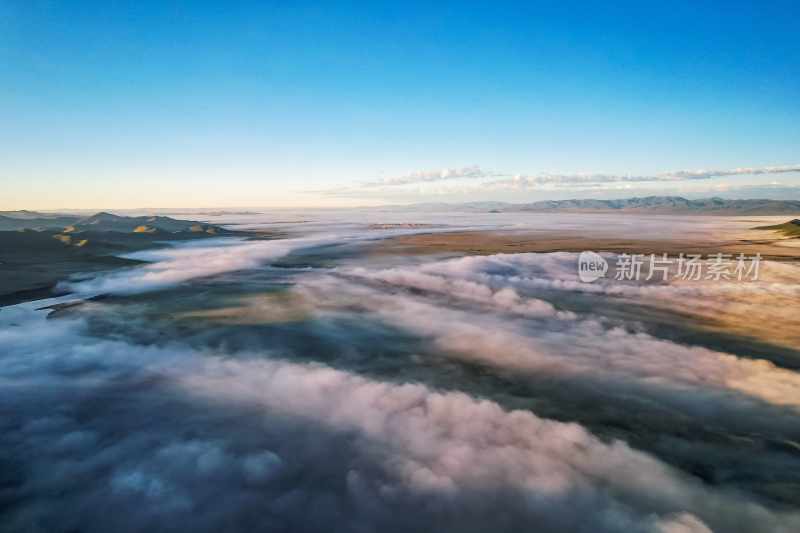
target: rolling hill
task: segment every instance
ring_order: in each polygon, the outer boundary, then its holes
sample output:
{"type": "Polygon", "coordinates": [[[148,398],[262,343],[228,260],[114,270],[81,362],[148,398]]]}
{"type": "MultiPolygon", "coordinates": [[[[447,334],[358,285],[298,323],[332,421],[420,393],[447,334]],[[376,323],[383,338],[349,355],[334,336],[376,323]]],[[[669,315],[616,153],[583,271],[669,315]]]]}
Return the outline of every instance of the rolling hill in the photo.
{"type": "Polygon", "coordinates": [[[73,274],[91,272],[139,263],[116,256],[129,252],[166,245],[167,241],[193,240],[214,237],[243,235],[254,236],[199,222],[179,220],[163,216],[148,216],[126,217],[103,212],[87,217],[45,214],[28,211],[14,211],[0,213],[0,306],[51,296],[53,288],[57,282],[73,274]]]}
{"type": "Polygon", "coordinates": [[[765,226],[760,226],[753,229],[766,230],[770,230],[777,231],[781,233],[786,236],[800,238],[800,219],[795,219],[785,223],[777,225],[765,226]]]}

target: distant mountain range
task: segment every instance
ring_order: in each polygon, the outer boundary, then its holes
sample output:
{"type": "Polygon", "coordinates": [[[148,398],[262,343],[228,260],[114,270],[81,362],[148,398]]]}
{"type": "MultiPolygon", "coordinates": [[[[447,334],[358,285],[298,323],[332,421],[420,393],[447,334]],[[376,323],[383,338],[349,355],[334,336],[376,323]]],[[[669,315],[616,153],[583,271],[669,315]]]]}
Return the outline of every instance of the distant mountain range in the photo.
{"type": "Polygon", "coordinates": [[[391,206],[377,209],[398,210],[407,209],[427,211],[445,211],[450,210],[484,212],[577,212],[663,214],[700,215],[787,215],[800,214],[800,201],[793,200],[745,199],[724,199],[720,198],[690,199],[674,196],[651,196],[611,200],[581,199],[541,201],[530,203],[476,202],[460,204],[432,203],[407,206],[391,206]]]}
{"type": "MultiPolygon", "coordinates": [[[[800,215],[800,200],[742,199],[725,199],[717,197],[698,199],[689,199],[678,196],[650,196],[608,200],[588,199],[549,200],[526,203],[517,203],[493,201],[458,203],[420,203],[408,205],[391,205],[371,207],[365,209],[381,211],[409,211],[442,212],[452,211],[483,212],[612,212],[621,213],[703,215],[800,215]]],[[[140,227],[139,231],[188,232],[212,232],[221,230],[216,226],[197,222],[174,219],[167,216],[146,215],[142,216],[121,216],[103,212],[89,216],[20,210],[16,211],[0,211],[0,231],[25,229],[46,230],[61,230],[73,226],[73,231],[118,231],[131,232],[140,227]]],[[[259,214],[251,211],[219,210],[215,211],[193,212],[186,211],[185,215],[217,216],[239,214],[259,214]]]]}
{"type": "Polygon", "coordinates": [[[6,211],[0,213],[0,231],[33,230],[41,231],[52,230],[60,230],[66,233],[73,233],[86,231],[101,232],[170,233],[185,232],[219,234],[227,231],[219,227],[198,222],[181,220],[163,216],[140,216],[132,217],[115,215],[107,212],[102,212],[86,217],[63,214],[52,214],[29,211],[6,211]]]}
{"type": "Polygon", "coordinates": [[[568,211],[572,210],[585,211],[608,211],[642,213],[687,214],[753,215],[779,215],[800,213],[800,201],[788,201],[761,199],[738,199],[732,200],[717,198],[697,199],[693,200],[675,196],[653,196],[614,200],[580,200],[546,201],[520,205],[519,211],[568,211]]]}
{"type": "Polygon", "coordinates": [[[0,231],[10,231],[26,229],[44,230],[51,229],[60,229],[78,220],[80,217],[68,215],[48,214],[29,211],[0,211],[0,231]]]}
{"type": "Polygon", "coordinates": [[[104,212],[85,218],[80,219],[65,227],[64,231],[68,233],[86,231],[96,231],[105,232],[109,231],[143,233],[178,233],[183,232],[217,234],[228,232],[219,227],[192,221],[179,220],[163,216],[142,216],[134,217],[120,216],[104,212]]]}

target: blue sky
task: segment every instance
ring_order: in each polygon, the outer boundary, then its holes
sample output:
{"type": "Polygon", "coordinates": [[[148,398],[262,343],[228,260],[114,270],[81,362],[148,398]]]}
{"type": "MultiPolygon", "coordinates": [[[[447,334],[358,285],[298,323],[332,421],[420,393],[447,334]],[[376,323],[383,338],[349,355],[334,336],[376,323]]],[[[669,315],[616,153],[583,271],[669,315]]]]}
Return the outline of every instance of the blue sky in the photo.
{"type": "Polygon", "coordinates": [[[78,1],[0,0],[0,209],[39,208],[350,205],[422,201],[526,200],[659,194],[800,197],[800,115],[800,41],[796,28],[800,7],[796,2],[328,2],[78,1]],[[755,175],[730,170],[744,167],[763,172],[755,175]]]}

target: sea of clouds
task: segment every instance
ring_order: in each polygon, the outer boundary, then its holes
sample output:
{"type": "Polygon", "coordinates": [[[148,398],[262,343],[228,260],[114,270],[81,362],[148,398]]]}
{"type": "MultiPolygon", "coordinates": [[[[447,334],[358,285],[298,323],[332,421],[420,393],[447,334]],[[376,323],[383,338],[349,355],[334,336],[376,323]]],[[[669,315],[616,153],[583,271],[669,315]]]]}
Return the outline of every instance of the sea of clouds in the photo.
{"type": "Polygon", "coordinates": [[[797,297],[796,270],[777,264],[763,283],[751,284],[583,284],[576,280],[576,254],[524,254],[446,259],[406,258],[396,264],[362,258],[333,267],[291,269],[288,293],[301,300],[311,316],[291,327],[302,328],[342,314],[385,324],[421,341],[421,357],[477,366],[512,383],[552,387],[559,401],[612,407],[643,427],[664,412],[684,428],[664,442],[674,450],[647,452],[568,420],[592,420],[594,413],[563,413],[561,422],[537,415],[536,409],[514,409],[459,382],[445,390],[404,378],[385,381],[339,364],[336,353],[307,353],[305,364],[265,345],[230,351],[199,347],[175,336],[150,343],[124,333],[129,319],[117,313],[127,295],[158,292],[224,273],[256,269],[303,248],[337,242],[328,236],[180,247],[137,255],[149,264],[68,284],[77,296],[118,295],[113,305],[97,306],[117,328],[103,332],[92,327],[92,314],[81,309],[48,319],[42,303],[22,304],[0,312],[0,531],[378,531],[709,532],[800,531],[800,512],[751,491],[746,479],[708,483],[682,465],[708,463],[739,474],[795,479],[800,473],[800,374],[773,362],[661,338],[648,331],[646,312],[640,325],[609,319],[597,303],[616,298],[663,310],[685,310],[693,301],[721,309],[730,301],[757,294],[753,313],[776,297],[797,297]],[[770,446],[753,458],[713,439],[767,442],[770,446]],[[575,296],[592,298],[590,308],[569,304],[575,296]]]}
{"type": "Polygon", "coordinates": [[[44,322],[41,312],[21,309],[4,313],[0,336],[2,433],[4,531],[52,531],[233,530],[322,531],[334,526],[339,531],[517,530],[535,525],[539,531],[793,531],[800,527],[800,515],[770,511],[737,495],[714,490],[619,441],[602,442],[578,425],[544,420],[529,412],[505,410],[496,404],[460,393],[440,393],[420,385],[383,383],[316,364],[304,365],[258,357],[230,359],[221,354],[199,353],[176,344],[156,347],[91,337],[80,318],[44,322]]]}

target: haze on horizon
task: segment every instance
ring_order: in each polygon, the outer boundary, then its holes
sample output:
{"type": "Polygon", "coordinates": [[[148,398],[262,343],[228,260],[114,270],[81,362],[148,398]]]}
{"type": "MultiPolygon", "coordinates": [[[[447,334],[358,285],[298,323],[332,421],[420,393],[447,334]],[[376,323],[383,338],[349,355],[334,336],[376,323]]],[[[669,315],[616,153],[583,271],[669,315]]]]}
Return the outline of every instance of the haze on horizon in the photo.
{"type": "Polygon", "coordinates": [[[239,2],[234,6],[208,2],[54,2],[11,0],[0,2],[0,209],[54,209],[163,207],[346,206],[420,202],[515,201],[573,198],[615,198],[654,194],[800,199],[800,46],[795,27],[797,8],[793,2],[743,3],[683,1],[645,6],[638,2],[549,4],[540,2],[474,3],[377,2],[364,6],[317,3],[239,2]]]}

